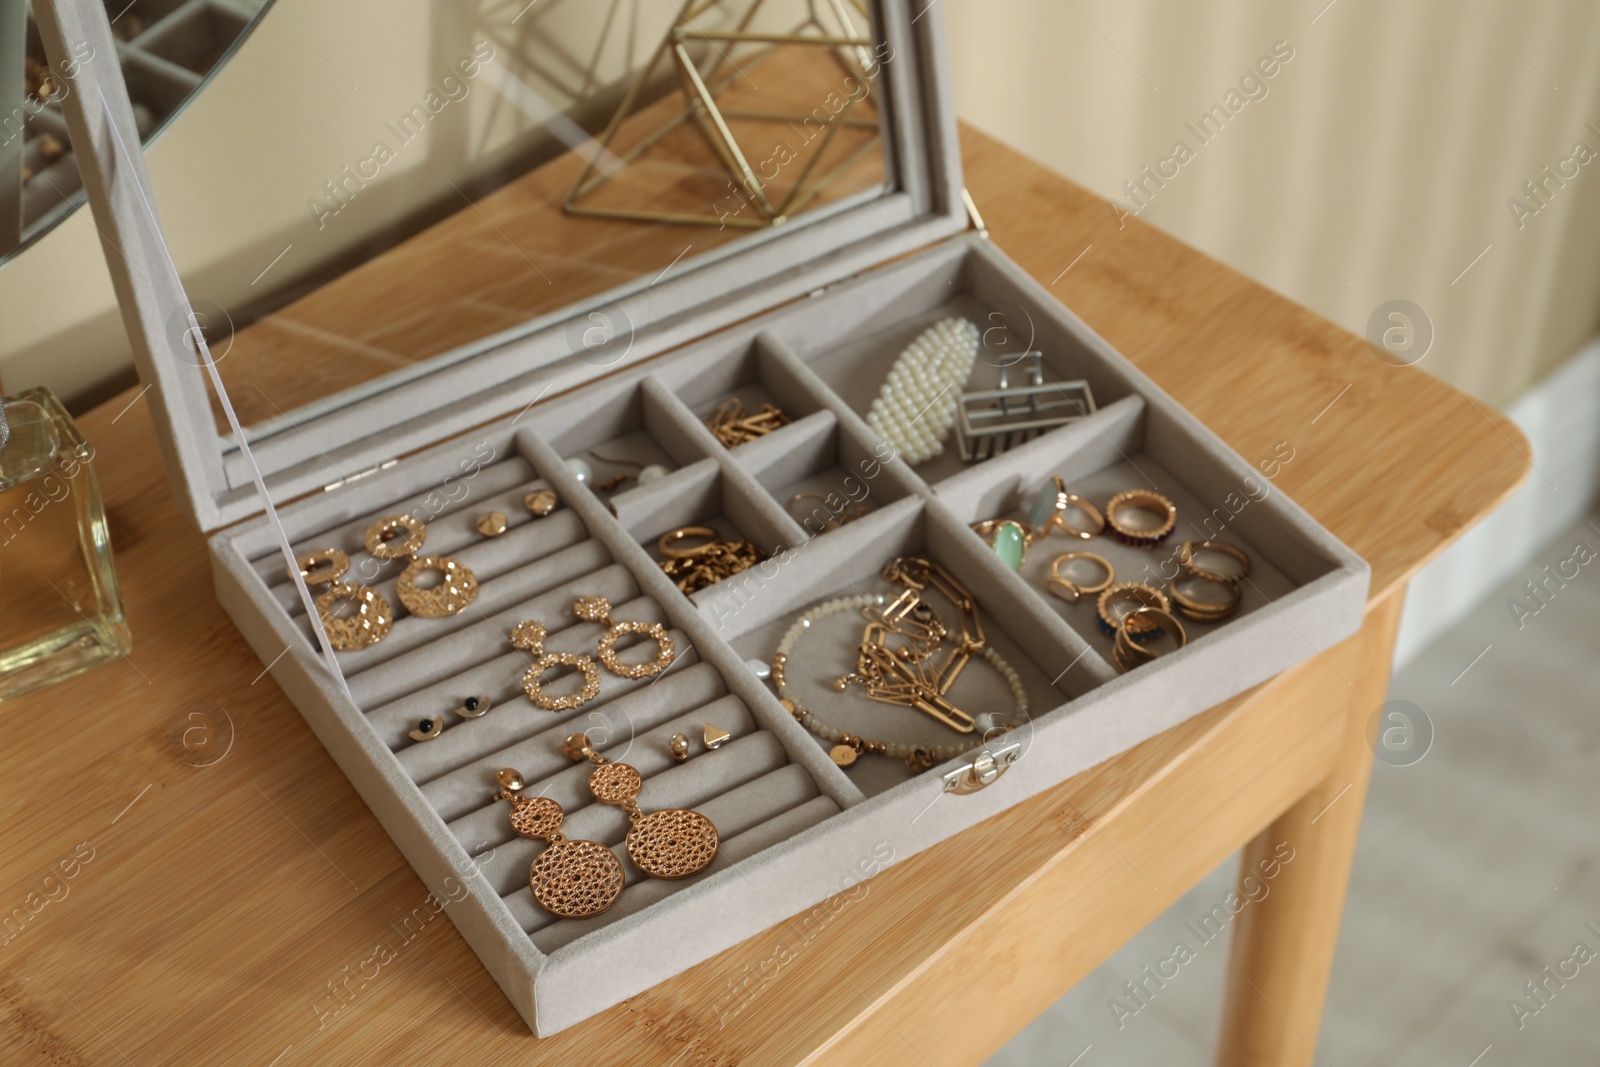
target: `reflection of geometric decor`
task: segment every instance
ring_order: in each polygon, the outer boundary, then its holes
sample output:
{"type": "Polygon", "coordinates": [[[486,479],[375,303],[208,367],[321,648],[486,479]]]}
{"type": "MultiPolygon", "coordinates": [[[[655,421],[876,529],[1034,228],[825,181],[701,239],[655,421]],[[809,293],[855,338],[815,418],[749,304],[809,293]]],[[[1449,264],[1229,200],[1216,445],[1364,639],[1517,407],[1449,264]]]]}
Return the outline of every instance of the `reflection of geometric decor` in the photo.
{"type": "Polygon", "coordinates": [[[751,30],[752,22],[767,0],[755,0],[731,30],[701,30],[692,23],[720,0],[695,0],[676,18],[658,47],[635,79],[602,134],[562,206],[570,214],[671,223],[758,228],[779,225],[804,208],[882,142],[877,119],[854,115],[859,103],[869,98],[878,66],[864,0],[827,0],[832,27],[818,13],[818,0],[806,0],[806,14],[799,24],[784,32],[751,30]],[[672,211],[642,206],[607,206],[594,203],[596,192],[686,123],[694,123],[716,156],[740,202],[737,211],[672,211]],[[812,47],[838,63],[844,74],[844,92],[831,92],[810,111],[738,106],[736,82],[750,82],[749,72],[782,46],[812,47]],[[771,158],[754,163],[729,123],[746,121],[782,124],[814,133],[815,147],[781,195],[773,191],[778,169],[771,158]],[[642,110],[641,102],[665,61],[672,65],[684,103],[677,113],[619,154],[612,154],[617,137],[629,117],[642,110]],[[813,175],[841,129],[867,129],[871,133],[824,172],[813,175]],[[728,52],[750,45],[767,46],[759,57],[739,66],[728,52]],[[697,63],[689,49],[700,43],[707,45],[708,58],[697,63]],[[847,88],[853,80],[860,92],[847,88]]]}

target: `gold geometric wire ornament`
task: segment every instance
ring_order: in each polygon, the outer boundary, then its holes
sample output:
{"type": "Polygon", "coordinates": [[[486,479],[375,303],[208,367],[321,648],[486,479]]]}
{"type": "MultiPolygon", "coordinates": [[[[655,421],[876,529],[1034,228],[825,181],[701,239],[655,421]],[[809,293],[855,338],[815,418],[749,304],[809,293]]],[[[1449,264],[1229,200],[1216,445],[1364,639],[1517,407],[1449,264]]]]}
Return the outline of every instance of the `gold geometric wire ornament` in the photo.
{"type": "Polygon", "coordinates": [[[852,11],[871,27],[864,0],[805,0],[805,17],[788,31],[752,30],[752,22],[768,0],[755,0],[730,29],[700,29],[694,21],[723,0],[693,0],[673,21],[659,46],[634,80],[592,150],[562,206],[568,214],[641,221],[754,229],[779,225],[810,204],[882,142],[878,119],[855,115],[856,105],[870,96],[878,66],[872,36],[859,27],[852,11]],[[721,165],[741,206],[735,212],[692,212],[592,204],[596,191],[686,123],[697,127],[721,165]],[[855,78],[860,91],[831,92],[825,99],[840,99],[837,111],[824,103],[808,112],[733,106],[730,89],[784,46],[811,46],[834,58],[845,75],[844,84],[855,78]],[[754,165],[729,122],[783,123],[815,134],[816,146],[785,193],[772,191],[777,174],[763,174],[772,158],[754,165]],[[683,100],[682,108],[619,155],[611,150],[627,119],[639,111],[664,62],[670,64],[683,100]],[[812,175],[842,129],[871,130],[871,134],[824,173],[812,175]],[[736,64],[729,53],[747,45],[768,45],[762,55],[736,64]],[[706,45],[706,56],[697,62],[690,49],[706,45]]]}

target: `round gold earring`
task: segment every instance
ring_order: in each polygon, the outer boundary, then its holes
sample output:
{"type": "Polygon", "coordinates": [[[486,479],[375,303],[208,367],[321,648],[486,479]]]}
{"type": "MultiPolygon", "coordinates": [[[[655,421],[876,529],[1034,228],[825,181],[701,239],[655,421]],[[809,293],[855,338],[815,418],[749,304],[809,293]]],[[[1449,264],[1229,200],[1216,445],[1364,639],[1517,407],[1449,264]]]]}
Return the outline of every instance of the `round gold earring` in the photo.
{"type": "Polygon", "coordinates": [[[369,555],[379,559],[392,559],[414,556],[426,539],[426,528],[421,521],[409,514],[397,514],[381,518],[370,526],[365,533],[364,543],[369,555]]]}
{"type": "Polygon", "coordinates": [[[524,674],[522,684],[525,692],[535,705],[545,710],[562,711],[577,708],[597,696],[600,688],[598,670],[588,656],[571,653],[547,653],[542,646],[548,634],[546,628],[536,620],[517,623],[511,634],[511,644],[516,648],[532,652],[537,658],[524,674]],[[542,690],[541,679],[546,672],[558,666],[566,666],[578,669],[584,678],[578,694],[558,697],[549,695],[542,690]]]}
{"type": "Polygon", "coordinates": [[[609,630],[599,638],[597,658],[608,671],[620,677],[631,679],[642,679],[660,674],[670,666],[674,657],[674,643],[662,624],[637,620],[614,621],[610,614],[611,606],[607,598],[600,596],[584,596],[576,599],[573,605],[574,614],[580,619],[605,625],[609,630]],[[660,647],[655,659],[639,664],[624,663],[616,653],[616,641],[628,634],[643,634],[655,641],[660,647]]]}
{"type": "Polygon", "coordinates": [[[535,901],[558,918],[586,918],[602,913],[614,903],[622,891],[624,879],[621,863],[611,850],[599,842],[567,839],[560,831],[566,813],[559,803],[547,797],[528,798],[520,794],[526,783],[515,770],[508,768],[499,771],[495,777],[500,787],[493,799],[512,801],[511,826],[521,837],[548,842],[548,846],[535,860],[530,869],[530,885],[535,901]]]}
{"type": "Polygon", "coordinates": [[[453,558],[429,555],[415,557],[400,575],[395,589],[399,599],[411,614],[425,618],[442,618],[461,612],[475,599],[478,589],[478,582],[473,572],[453,558]],[[417,585],[417,577],[428,571],[440,572],[442,579],[437,586],[425,589],[417,585]]]}
{"type": "Polygon", "coordinates": [[[585,733],[575,733],[563,741],[563,752],[574,761],[587,759],[594,767],[589,779],[590,790],[599,802],[623,808],[632,824],[625,841],[629,857],[640,870],[653,877],[670,880],[687,877],[704,869],[716,856],[720,842],[718,831],[712,822],[700,813],[684,809],[666,809],[646,814],[639,809],[636,798],[642,786],[642,777],[638,769],[597,754],[585,733]]]}
{"type": "Polygon", "coordinates": [[[327,548],[300,554],[296,559],[296,568],[287,569],[287,572],[292,579],[297,573],[308,585],[332,584],[345,574],[351,564],[347,554],[335,548],[327,548]]]}
{"type": "Polygon", "coordinates": [[[355,651],[375,644],[388,634],[393,620],[391,607],[383,596],[369,587],[347,583],[335,583],[318,597],[315,603],[319,618],[333,648],[340,651],[355,651]],[[357,603],[357,611],[347,619],[332,615],[334,603],[348,600],[357,603]]]}

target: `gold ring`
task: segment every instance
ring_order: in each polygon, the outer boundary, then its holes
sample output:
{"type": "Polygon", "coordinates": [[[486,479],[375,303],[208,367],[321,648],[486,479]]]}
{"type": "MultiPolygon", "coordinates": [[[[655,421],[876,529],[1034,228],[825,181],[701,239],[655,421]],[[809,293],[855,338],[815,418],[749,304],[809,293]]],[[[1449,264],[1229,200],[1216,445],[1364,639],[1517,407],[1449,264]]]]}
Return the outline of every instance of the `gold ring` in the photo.
{"type": "MultiPolygon", "coordinates": [[[[1101,592],[1097,604],[1097,622],[1102,632],[1108,637],[1115,637],[1118,632],[1126,627],[1127,619],[1142,607],[1169,612],[1171,607],[1170,601],[1161,590],[1141,582],[1126,581],[1113,584],[1101,592]],[[1138,607],[1125,615],[1113,616],[1110,609],[1115,603],[1134,602],[1138,607]]],[[[1161,631],[1142,624],[1134,629],[1131,639],[1137,642],[1152,640],[1162,635],[1161,631]]]]}
{"type": "Polygon", "coordinates": [[[396,590],[399,599],[412,615],[427,618],[443,618],[463,611],[477,597],[478,583],[473,572],[453,558],[430,555],[415,557],[398,578],[396,590]],[[425,589],[416,585],[416,578],[428,571],[438,571],[443,579],[434,587],[425,589]]]}
{"type": "Polygon", "coordinates": [[[1182,580],[1170,584],[1170,596],[1179,611],[1185,616],[1196,621],[1215,622],[1233,615],[1241,604],[1242,592],[1239,583],[1234,581],[1218,581],[1191,574],[1184,577],[1217,587],[1225,592],[1226,599],[1219,601],[1193,597],[1183,592],[1180,586],[1182,580]]]}
{"type": "Polygon", "coordinates": [[[318,597],[315,606],[330,643],[335,650],[355,651],[375,644],[389,632],[393,619],[391,608],[385,597],[369,587],[347,583],[336,583],[318,597]],[[333,604],[345,600],[355,601],[358,606],[354,615],[344,618],[332,615],[333,604]]]}
{"type": "Polygon", "coordinates": [[[1110,562],[1098,554],[1085,551],[1074,551],[1059,555],[1052,561],[1050,578],[1046,582],[1047,591],[1068,602],[1076,602],[1082,595],[1099,593],[1109,588],[1115,577],[1114,568],[1110,562]],[[1081,585],[1066,577],[1062,570],[1063,566],[1080,559],[1089,561],[1104,569],[1105,575],[1101,581],[1091,585],[1081,585]]]}
{"type": "Polygon", "coordinates": [[[364,537],[365,547],[370,555],[379,559],[394,559],[415,555],[426,539],[426,529],[421,521],[409,514],[388,515],[369,526],[364,537]],[[396,540],[398,534],[403,531],[406,535],[403,540],[396,540]]]}
{"type": "Polygon", "coordinates": [[[326,548],[305,553],[296,557],[296,568],[286,569],[291,579],[297,574],[309,585],[321,585],[334,583],[348,570],[350,562],[346,553],[334,548],[326,548]]]}
{"type": "Polygon", "coordinates": [[[1186,541],[1180,546],[1178,561],[1181,568],[1195,577],[1214,582],[1237,584],[1251,573],[1251,559],[1244,551],[1232,545],[1213,540],[1197,541],[1186,541]],[[1229,556],[1239,563],[1239,569],[1232,573],[1219,571],[1204,567],[1196,562],[1195,555],[1204,551],[1210,551],[1229,556]]]}
{"type": "Polygon", "coordinates": [[[1182,649],[1187,643],[1187,635],[1181,623],[1169,611],[1145,606],[1137,609],[1128,615],[1124,626],[1118,630],[1113,647],[1113,657],[1119,669],[1125,673],[1157,658],[1158,654],[1136,643],[1142,639],[1135,634],[1153,634],[1172,633],[1176,648],[1182,649]],[[1141,616],[1136,627],[1132,621],[1141,616]]]}
{"type": "Polygon", "coordinates": [[[1165,541],[1175,529],[1177,509],[1171,501],[1161,494],[1145,490],[1129,490],[1117,494],[1109,502],[1105,511],[1105,520],[1113,538],[1132,547],[1151,548],[1165,541]],[[1136,528],[1122,523],[1122,514],[1129,511],[1140,511],[1157,516],[1161,520],[1154,528],[1136,528]]]}
{"type": "Polygon", "coordinates": [[[1068,491],[1062,478],[1053,474],[1049,481],[1040,490],[1028,514],[1027,528],[1030,542],[1048,536],[1052,529],[1058,527],[1070,535],[1085,540],[1091,539],[1104,529],[1105,520],[1100,510],[1082,496],[1068,491]],[[1081,529],[1066,520],[1065,515],[1069,508],[1076,508],[1091,520],[1092,529],[1081,529]]]}
{"type": "Polygon", "coordinates": [[[675,559],[686,558],[702,552],[721,541],[721,535],[714,529],[708,526],[691,526],[675,529],[662,535],[658,540],[658,549],[663,556],[675,559]],[[678,542],[691,538],[704,539],[704,543],[693,545],[687,548],[679,547],[678,542]]]}

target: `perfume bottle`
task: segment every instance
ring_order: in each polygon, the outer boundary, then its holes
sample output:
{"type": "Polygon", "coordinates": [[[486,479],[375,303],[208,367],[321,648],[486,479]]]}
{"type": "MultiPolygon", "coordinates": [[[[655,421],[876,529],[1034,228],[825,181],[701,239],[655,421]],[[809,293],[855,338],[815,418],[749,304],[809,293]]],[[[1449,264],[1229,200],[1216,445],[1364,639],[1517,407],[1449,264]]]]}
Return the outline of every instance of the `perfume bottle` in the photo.
{"type": "Polygon", "coordinates": [[[42,387],[0,400],[5,425],[0,430],[0,702],[79,673],[130,651],[131,641],[116,581],[103,506],[92,466],[93,452],[57,398],[42,387]]]}

